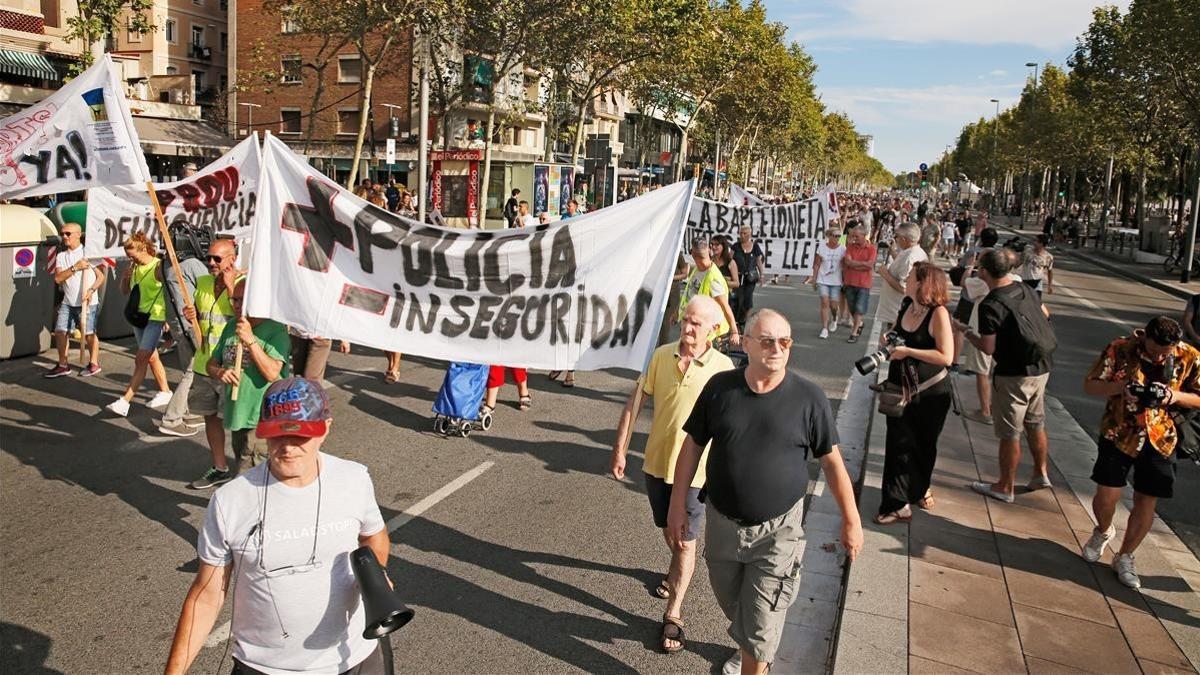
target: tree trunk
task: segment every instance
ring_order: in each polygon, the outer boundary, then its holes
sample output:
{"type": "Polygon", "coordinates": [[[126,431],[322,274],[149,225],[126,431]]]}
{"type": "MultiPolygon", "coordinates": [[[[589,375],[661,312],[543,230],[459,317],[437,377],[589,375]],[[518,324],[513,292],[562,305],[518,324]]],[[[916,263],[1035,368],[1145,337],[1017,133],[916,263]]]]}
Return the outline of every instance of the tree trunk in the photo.
{"type": "Polygon", "coordinates": [[[1147,178],[1146,165],[1144,155],[1139,164],[1137,182],[1137,186],[1135,210],[1135,226],[1140,230],[1143,228],[1145,215],[1145,194],[1147,178]]]}
{"type": "Polygon", "coordinates": [[[678,157],[675,158],[675,165],[674,169],[675,179],[675,183],[683,179],[684,166],[686,162],[689,132],[694,119],[694,115],[689,121],[688,125],[682,128],[682,132],[678,157]]]}
{"type": "Polygon", "coordinates": [[[746,166],[744,178],[744,187],[749,187],[750,183],[750,179],[751,169],[754,162],[753,157],[754,149],[759,131],[760,126],[756,124],[749,143],[746,156],[746,166]]]}
{"type": "Polygon", "coordinates": [[[488,192],[488,188],[490,181],[492,149],[492,140],[494,136],[495,111],[494,106],[489,109],[486,132],[483,175],[482,184],[479,188],[479,221],[476,225],[479,229],[483,229],[486,222],[486,211],[488,192]]]}
{"type": "Polygon", "coordinates": [[[347,190],[353,190],[358,176],[358,169],[370,115],[371,100],[375,70],[375,63],[370,63],[367,67],[367,71],[363,94],[363,103],[360,109],[360,122],[355,144],[353,160],[347,184],[347,190]]]}
{"type": "Polygon", "coordinates": [[[310,150],[316,128],[316,118],[317,112],[320,107],[320,101],[324,91],[324,69],[329,64],[327,60],[319,68],[314,65],[313,69],[316,73],[317,77],[317,82],[313,94],[310,105],[308,121],[308,129],[305,136],[303,148],[303,154],[308,155],[310,150]]]}
{"type": "Polygon", "coordinates": [[[587,87],[576,112],[576,125],[574,142],[572,150],[572,158],[571,162],[572,166],[578,165],[580,152],[584,139],[584,123],[586,119],[586,110],[587,106],[594,94],[595,85],[592,82],[587,87]]]}

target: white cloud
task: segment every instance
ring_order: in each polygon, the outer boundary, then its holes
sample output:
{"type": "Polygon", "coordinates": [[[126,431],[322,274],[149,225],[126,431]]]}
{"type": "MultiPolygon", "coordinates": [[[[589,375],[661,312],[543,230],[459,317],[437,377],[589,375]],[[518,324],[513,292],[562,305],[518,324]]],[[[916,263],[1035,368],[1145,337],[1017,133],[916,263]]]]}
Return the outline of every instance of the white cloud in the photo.
{"type": "Polygon", "coordinates": [[[989,71],[988,75],[995,77],[1002,77],[1008,74],[1006,70],[1000,69],[989,71]]]}
{"type": "Polygon", "coordinates": [[[791,23],[794,38],[805,43],[823,42],[833,38],[859,38],[914,43],[948,42],[978,44],[1026,44],[1049,50],[1070,46],[1090,24],[1092,8],[1105,4],[1115,4],[1124,11],[1131,0],[1098,1],[1094,0],[1006,0],[1002,2],[959,1],[952,3],[941,0],[847,0],[840,8],[848,15],[843,22],[823,23],[819,28],[791,23]]]}
{"type": "Polygon", "coordinates": [[[860,132],[875,135],[877,156],[891,171],[907,170],[919,163],[941,154],[946,144],[954,142],[964,124],[995,114],[995,106],[989,99],[1000,98],[1002,108],[1016,100],[1024,83],[1002,83],[959,85],[938,85],[914,88],[882,87],[822,87],[819,93],[828,110],[847,114],[860,132]]]}

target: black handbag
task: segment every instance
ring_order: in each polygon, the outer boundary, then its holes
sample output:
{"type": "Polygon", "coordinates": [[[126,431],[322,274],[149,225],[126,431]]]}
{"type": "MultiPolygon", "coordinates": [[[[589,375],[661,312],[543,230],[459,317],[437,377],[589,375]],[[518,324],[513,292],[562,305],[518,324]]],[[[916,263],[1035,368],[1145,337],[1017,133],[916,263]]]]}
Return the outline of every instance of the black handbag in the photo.
{"type": "Polygon", "coordinates": [[[914,386],[910,382],[916,382],[915,369],[904,363],[902,383],[898,384],[888,381],[882,382],[878,391],[878,411],[886,416],[898,418],[903,416],[907,405],[921,393],[940,382],[947,377],[948,371],[944,368],[926,380],[914,386]]]}
{"type": "MultiPolygon", "coordinates": [[[[150,320],[150,313],[140,311],[140,279],[139,282],[132,285],[131,290],[126,302],[123,313],[128,323],[137,328],[145,328],[148,324],[150,320]]],[[[153,274],[155,270],[151,270],[146,274],[153,274]]],[[[155,301],[157,301],[158,296],[155,296],[155,301]]]]}

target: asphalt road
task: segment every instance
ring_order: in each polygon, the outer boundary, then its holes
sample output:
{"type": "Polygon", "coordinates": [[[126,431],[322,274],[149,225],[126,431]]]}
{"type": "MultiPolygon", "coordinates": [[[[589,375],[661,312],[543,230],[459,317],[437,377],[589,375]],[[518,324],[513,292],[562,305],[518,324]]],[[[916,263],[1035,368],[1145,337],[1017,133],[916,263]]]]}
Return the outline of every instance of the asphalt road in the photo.
{"type": "MultiPolygon", "coordinates": [[[[653,526],[640,481],[640,456],[631,453],[628,474],[638,480],[622,485],[605,476],[618,413],[633,382],[631,372],[580,373],[574,390],[533,374],[534,408],[524,414],[515,409],[515,388],[505,387],[492,430],[453,440],[432,435],[430,406],[444,374],[444,364],[406,357],[398,385],[382,382],[383,356],[359,348],[350,356],[334,355],[328,374],[335,421],[325,451],[368,465],[394,542],[390,573],[418,618],[392,638],[402,672],[708,671],[733,652],[702,561],[684,609],[689,650],[671,657],[656,652],[663,603],[650,595],[670,560],[659,532],[653,526]]],[[[47,356],[0,362],[0,646],[0,670],[7,672],[153,672],[163,664],[183,596],[196,569],[194,544],[209,494],[184,488],[209,465],[200,436],[180,440],[157,435],[144,393],[126,420],[101,410],[120,391],[132,366],[128,339],[104,346],[103,373],[95,378],[41,379],[47,356]]],[[[816,339],[816,295],[807,287],[767,286],[758,293],[759,304],[780,309],[796,321],[792,368],[818,382],[837,404],[862,345],[846,345],[844,327],[826,342],[816,339]]],[[[201,654],[192,673],[228,672],[217,664],[225,647],[218,634],[201,654]]],[[[639,422],[632,448],[641,448],[649,422],[648,411],[639,422]]]]}
{"type": "MultiPolygon", "coordinates": [[[[418,618],[392,638],[401,672],[709,671],[733,653],[701,559],[685,608],[688,650],[672,657],[656,653],[662,602],[649,594],[669,561],[660,533],[653,527],[640,481],[620,485],[605,475],[617,416],[632,383],[632,372],[580,373],[574,390],[533,374],[534,408],[524,414],[515,409],[515,388],[505,387],[493,429],[462,440],[432,435],[430,405],[443,377],[445,365],[406,357],[398,385],[382,382],[383,356],[358,349],[350,356],[334,355],[328,374],[335,422],[325,451],[369,465],[394,545],[389,571],[418,618]]],[[[164,661],[181,601],[196,568],[194,544],[209,494],[184,488],[208,466],[201,438],[178,439],[156,436],[151,411],[136,404],[127,420],[113,417],[101,408],[121,391],[131,366],[128,340],[105,345],[102,376],[42,380],[43,357],[0,362],[0,671],[118,673],[156,671],[164,661]]],[[[1049,299],[1061,345],[1049,388],[1087,430],[1097,428],[1103,403],[1081,394],[1082,375],[1107,341],[1160,312],[1178,312],[1181,302],[1157,291],[1061,257],[1058,263],[1059,292],[1049,299]]],[[[778,308],[793,320],[792,368],[820,384],[836,406],[844,395],[852,363],[864,346],[846,344],[844,328],[825,341],[817,340],[816,296],[808,287],[766,286],[758,292],[759,305],[778,308]]],[[[1162,514],[1194,551],[1198,549],[1196,495],[1200,473],[1191,465],[1180,467],[1179,498],[1163,503],[1162,514]]],[[[228,672],[219,662],[225,647],[218,630],[191,672],[228,672]]],[[[640,449],[648,429],[649,413],[640,420],[632,447],[640,449]]],[[[640,455],[631,452],[628,475],[639,477],[640,455]]]]}

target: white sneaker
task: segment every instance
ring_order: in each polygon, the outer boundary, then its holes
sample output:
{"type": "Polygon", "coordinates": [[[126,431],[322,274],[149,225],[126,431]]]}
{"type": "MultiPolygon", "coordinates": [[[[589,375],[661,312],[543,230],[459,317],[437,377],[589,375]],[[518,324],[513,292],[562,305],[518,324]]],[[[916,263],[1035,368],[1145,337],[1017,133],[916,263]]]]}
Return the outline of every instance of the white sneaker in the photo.
{"type": "Polygon", "coordinates": [[[740,675],[742,662],[740,649],[737,649],[731,657],[723,664],[722,671],[723,675],[740,675]]]}
{"type": "Polygon", "coordinates": [[[838,325],[838,320],[835,316],[830,325],[829,329],[831,333],[836,332],[838,325]]]}
{"type": "Polygon", "coordinates": [[[169,403],[172,397],[172,392],[166,391],[158,391],[147,404],[148,407],[154,409],[166,407],[169,403]]]}
{"type": "Polygon", "coordinates": [[[123,398],[119,398],[106,406],[106,409],[122,417],[126,417],[130,409],[130,403],[123,398]]]}
{"type": "Polygon", "coordinates": [[[827,328],[823,328],[820,332],[818,337],[820,338],[818,339],[827,339],[829,336],[829,331],[827,328]]]}
{"type": "Polygon", "coordinates": [[[1130,554],[1119,554],[1114,557],[1112,566],[1120,582],[1129,587],[1135,589],[1139,589],[1141,584],[1134,567],[1134,557],[1130,554]]]}
{"type": "Polygon", "coordinates": [[[1088,563],[1093,563],[1099,560],[1103,555],[1109,544],[1115,536],[1116,531],[1114,525],[1110,524],[1110,526],[1104,533],[1095,528],[1088,541],[1084,546],[1082,550],[1082,556],[1088,563]]]}

